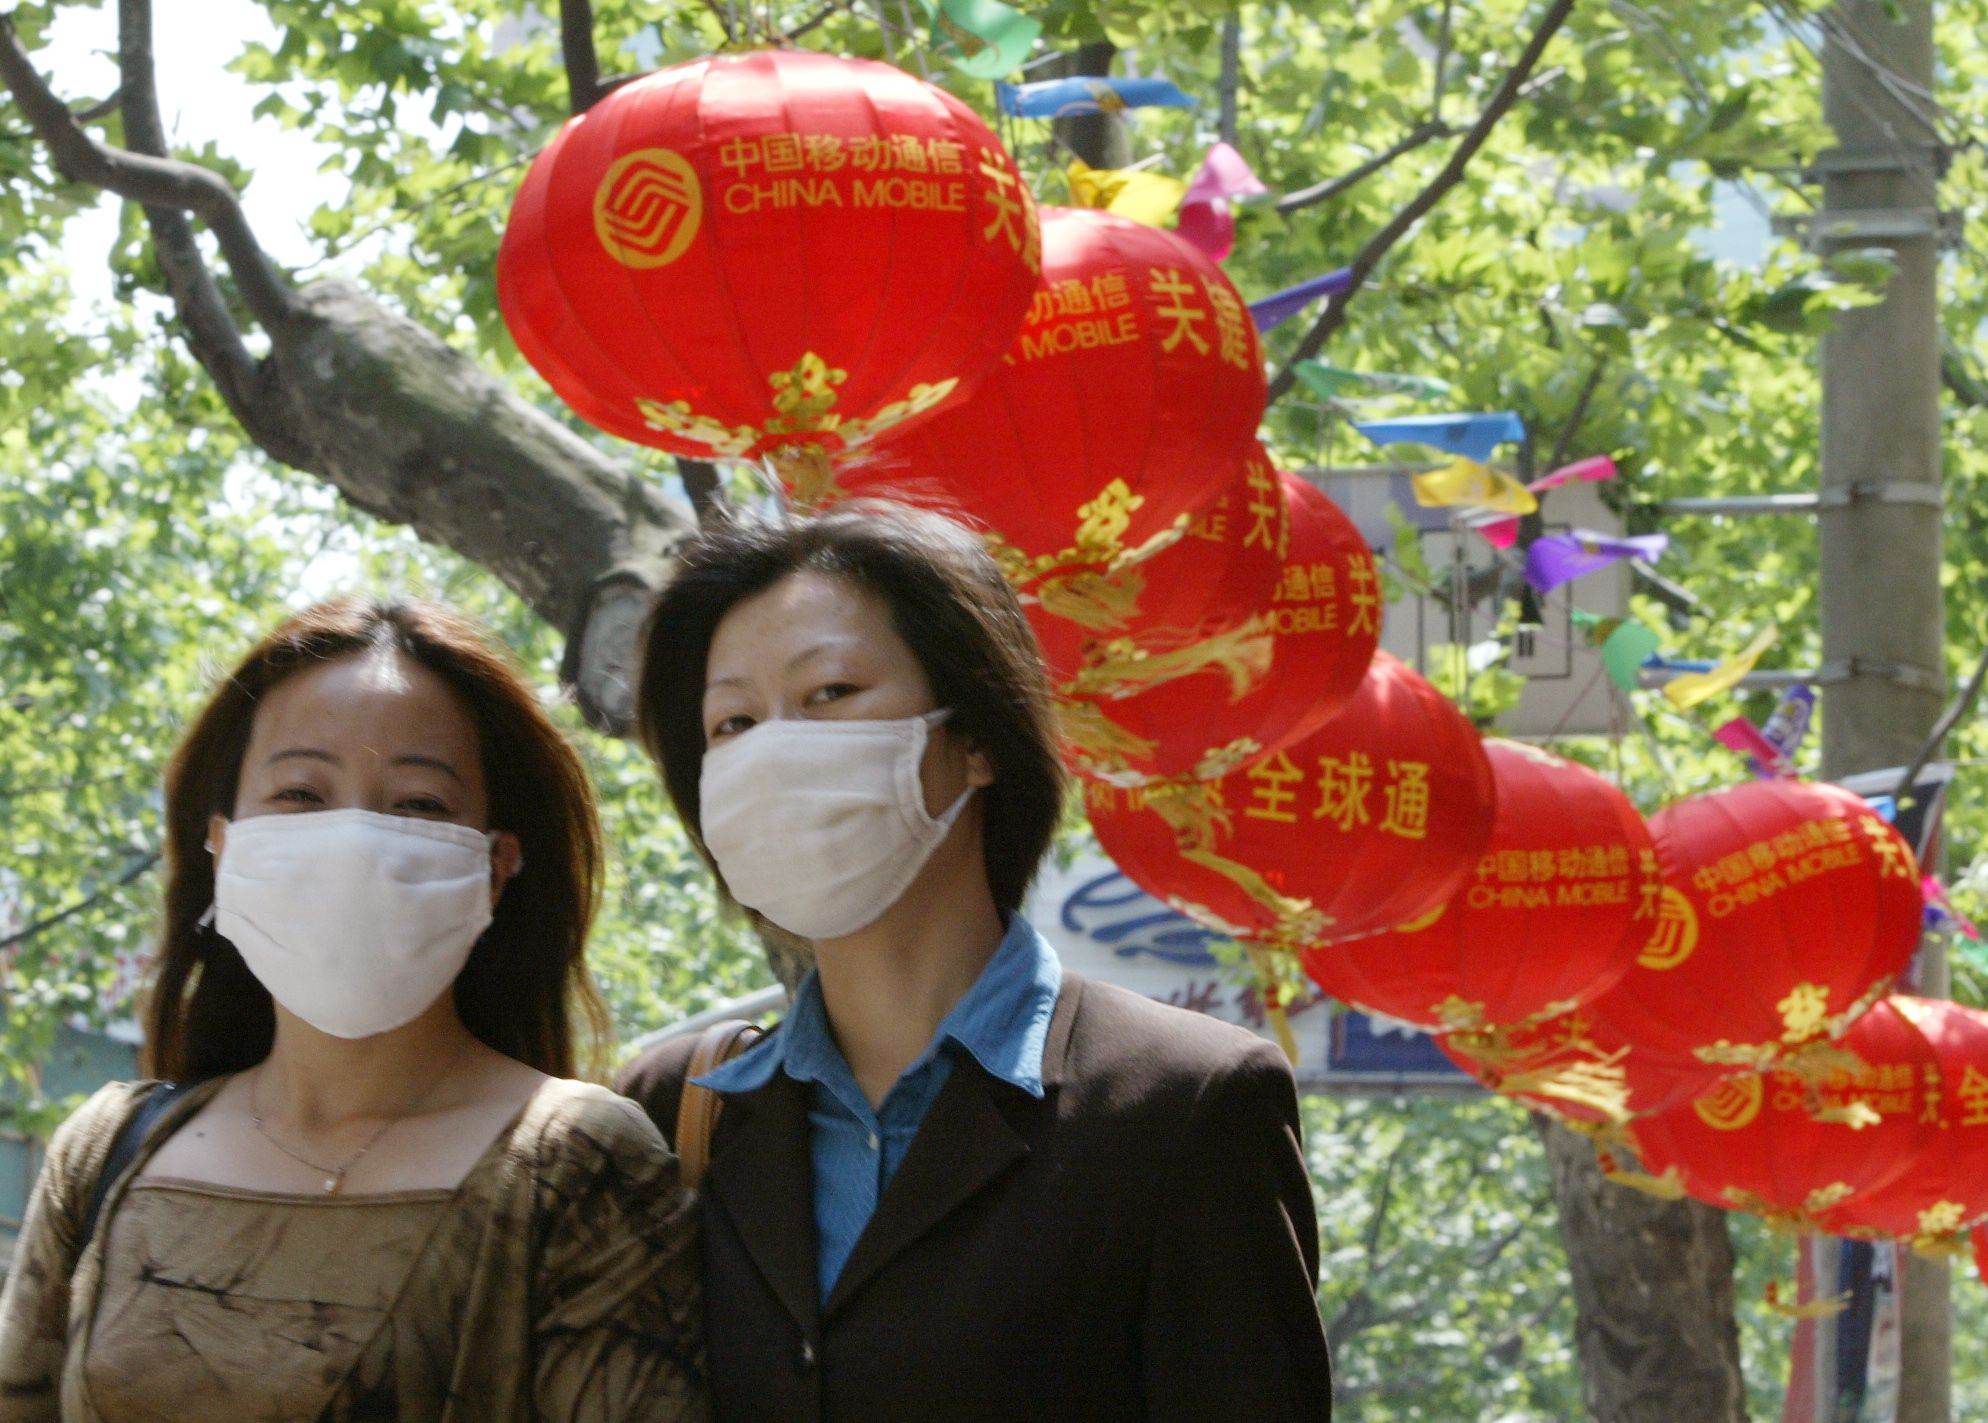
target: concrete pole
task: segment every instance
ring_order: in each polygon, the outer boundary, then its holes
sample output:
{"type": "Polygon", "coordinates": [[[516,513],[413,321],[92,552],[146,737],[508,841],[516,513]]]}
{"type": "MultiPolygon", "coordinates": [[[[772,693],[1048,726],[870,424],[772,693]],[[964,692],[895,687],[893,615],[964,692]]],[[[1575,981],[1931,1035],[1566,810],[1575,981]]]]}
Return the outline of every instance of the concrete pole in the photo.
{"type": "MultiPolygon", "coordinates": [[[[1841,146],[1821,161],[1824,204],[1814,219],[1823,249],[1882,244],[1897,253],[1898,270],[1881,305],[1842,314],[1822,343],[1823,382],[1820,535],[1821,625],[1826,681],[1822,717],[1824,775],[1832,777],[1910,762],[1941,712],[1944,680],[1939,487],[1942,472],[1937,243],[1929,221],[1938,204],[1935,134],[1914,109],[1927,110],[1934,80],[1931,0],[1893,0],[1891,18],[1882,0],[1841,0],[1824,15],[1824,113],[1841,146]],[[1905,236],[1829,235],[1831,223],[1867,221],[1882,211],[1905,236]],[[1929,229],[1913,233],[1910,214],[1926,214],[1929,229]]],[[[1898,1423],[1950,1423],[1951,1319],[1947,1265],[1910,1257],[1903,1279],[1903,1349],[1898,1423]]],[[[1942,948],[1927,943],[1915,990],[1942,997],[1949,987],[1942,948]]]]}

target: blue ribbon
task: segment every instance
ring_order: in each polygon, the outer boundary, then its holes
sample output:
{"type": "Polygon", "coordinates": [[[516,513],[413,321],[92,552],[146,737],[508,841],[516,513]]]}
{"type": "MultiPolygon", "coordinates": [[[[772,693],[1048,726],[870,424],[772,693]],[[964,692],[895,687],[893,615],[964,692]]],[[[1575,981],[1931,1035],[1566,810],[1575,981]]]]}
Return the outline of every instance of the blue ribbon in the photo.
{"type": "Polygon", "coordinates": [[[1493,412],[1415,416],[1375,421],[1353,422],[1353,427],[1378,445],[1402,442],[1421,443],[1467,459],[1483,463],[1498,444],[1525,440],[1524,423],[1514,411],[1493,412]]]}
{"type": "Polygon", "coordinates": [[[1169,80],[1096,77],[1073,77],[1014,85],[1005,83],[997,84],[997,101],[1003,113],[1014,117],[1043,119],[1113,112],[1140,107],[1193,107],[1197,102],[1169,80]]]}

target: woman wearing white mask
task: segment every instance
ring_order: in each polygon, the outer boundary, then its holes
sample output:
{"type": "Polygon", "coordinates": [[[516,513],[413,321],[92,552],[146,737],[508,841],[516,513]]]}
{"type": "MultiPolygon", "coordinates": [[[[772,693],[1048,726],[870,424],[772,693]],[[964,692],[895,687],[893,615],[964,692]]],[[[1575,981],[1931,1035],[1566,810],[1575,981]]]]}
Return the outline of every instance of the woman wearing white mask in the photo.
{"type": "Polygon", "coordinates": [[[583,767],[511,668],[463,619],[437,606],[345,599],[311,608],[280,627],[216,688],[167,772],[167,900],[146,1016],[146,1060],[162,1083],[112,1084],[78,1110],[53,1139],[0,1303],[0,1423],[245,1419],[546,1420],[702,1419],[707,1416],[691,1199],[655,1129],[620,1097],[571,1079],[576,1009],[598,1040],[605,1018],[581,957],[601,875],[600,835],[583,767]]]}
{"type": "MultiPolygon", "coordinates": [[[[740,1423],[1013,1420],[1312,1420],[1330,1417],[1330,1368],[1316,1303],[1317,1235],[1290,1071],[1275,1048],[1238,1029],[1067,973],[1018,910],[1058,822],[1063,787],[1044,673],[1025,617],[979,539],[937,516],[870,508],[798,522],[710,528],[691,543],[649,626],[638,721],[674,803],[730,895],[762,922],[810,945],[816,963],[776,1033],[699,1081],[723,1097],[702,1194],[707,1335],[715,1416],[740,1423]]],[[[677,1039],[638,1059],[619,1081],[668,1133],[677,1121],[693,1043],[677,1039]]]]}

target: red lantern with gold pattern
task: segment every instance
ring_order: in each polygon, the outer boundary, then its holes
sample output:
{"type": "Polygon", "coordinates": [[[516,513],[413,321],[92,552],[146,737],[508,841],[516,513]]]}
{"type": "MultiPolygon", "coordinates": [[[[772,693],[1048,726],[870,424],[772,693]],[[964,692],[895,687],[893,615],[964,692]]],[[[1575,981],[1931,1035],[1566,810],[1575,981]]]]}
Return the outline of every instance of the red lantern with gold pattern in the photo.
{"type": "Polygon", "coordinates": [[[568,124],[534,162],[516,199],[496,264],[500,305],[519,348],[566,402],[591,423],[622,437],[697,458],[777,456],[802,468],[825,468],[825,456],[901,430],[960,400],[1009,347],[1037,287],[1041,251],[1033,199],[1008,153],[970,107],[940,89],[884,64],[799,51],[759,50],[699,58],[618,87],[568,124]]]}
{"type": "Polygon", "coordinates": [[[1825,1229],[1838,1235],[1895,1237],[1928,1252],[1957,1252],[1971,1229],[1988,1219],[1988,1095],[1988,1013],[1956,1003],[1900,995],[1881,1005],[1907,1019],[1929,1043],[1934,1063],[1921,1065],[1917,1082],[1895,1068],[1882,1083],[1888,1103],[1900,1109],[1916,1109],[1931,1133],[1892,1182],[1848,1199],[1819,1217],[1825,1229]]]}
{"type": "Polygon", "coordinates": [[[1302,480],[1278,475],[1259,450],[1247,467],[1242,513],[1248,529],[1274,519],[1271,509],[1288,509],[1288,535],[1277,540],[1283,554],[1270,595],[1239,629],[1205,641],[1177,657],[1204,656],[1200,671],[1155,685],[1141,682],[1139,664],[1098,659],[1071,685],[1060,711],[1067,749],[1079,770],[1123,786],[1177,779],[1210,780],[1297,743],[1339,715],[1359,692],[1379,639],[1380,588],[1372,553],[1351,521],[1331,500],[1302,480]]]}
{"type": "Polygon", "coordinates": [[[1767,779],[1676,802],[1650,818],[1665,881],[1658,928],[1621,981],[1592,1004],[1592,1015],[1641,1051],[1725,1069],[1763,1069],[1797,1061],[1804,1050],[1837,1036],[1888,989],[1919,943],[1922,899],[1911,848],[1862,799],[1836,786],[1767,779]]]}
{"type": "MultiPolygon", "coordinates": [[[[836,470],[840,492],[959,507],[992,531],[1006,571],[1026,596],[1129,563],[1182,535],[1197,512],[1217,497],[1247,450],[1264,409],[1266,387],[1254,324],[1232,283],[1209,257],[1175,234],[1094,209],[1042,209],[1042,285],[1014,344],[967,401],[888,443],[890,447],[836,470]]],[[[1078,590],[1064,590],[1066,605],[1077,601],[1078,590]]]]}
{"type": "Polygon", "coordinates": [[[1428,915],[1383,933],[1306,952],[1305,967],[1315,981],[1337,999],[1435,1030],[1515,1028],[1573,1009],[1619,980],[1656,927],[1662,881],[1650,832],[1626,795],[1591,770],[1521,743],[1489,739],[1484,746],[1496,788],[1496,810],[1488,848],[1459,895],[1428,915]]]}
{"type": "Polygon", "coordinates": [[[1750,1211],[1786,1228],[1818,1229],[1850,1203],[1884,1189],[1900,1177],[1939,1130],[1922,1113],[1922,1082],[1939,1080],[1934,1048],[1911,1019],[1887,1000],[1873,1007],[1847,1029],[1825,1070],[1750,1072],[1718,1081],[1691,1101],[1631,1123],[1628,1129],[1645,1172],[1711,1204],[1750,1211]]]}
{"type": "Polygon", "coordinates": [[[1495,790],[1478,733],[1450,702],[1412,670],[1381,652],[1346,710],[1304,740],[1215,781],[1174,782],[1128,790],[1093,780],[1085,787],[1091,822],[1104,849],[1133,881],[1198,921],[1239,938],[1291,950],[1404,922],[1450,900],[1476,866],[1490,835],[1495,790]]]}

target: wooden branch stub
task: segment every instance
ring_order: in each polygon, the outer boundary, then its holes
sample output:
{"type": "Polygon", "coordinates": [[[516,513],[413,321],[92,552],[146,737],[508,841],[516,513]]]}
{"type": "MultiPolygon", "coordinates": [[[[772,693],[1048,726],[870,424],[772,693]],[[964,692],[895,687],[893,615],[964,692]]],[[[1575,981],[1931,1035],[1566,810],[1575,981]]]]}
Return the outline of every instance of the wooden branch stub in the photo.
{"type": "Polygon", "coordinates": [[[584,719],[597,731],[620,738],[633,734],[642,634],[657,595],[671,573],[667,562],[643,559],[615,567],[594,582],[584,595],[579,612],[570,628],[560,670],[561,683],[571,689],[584,719]]]}

